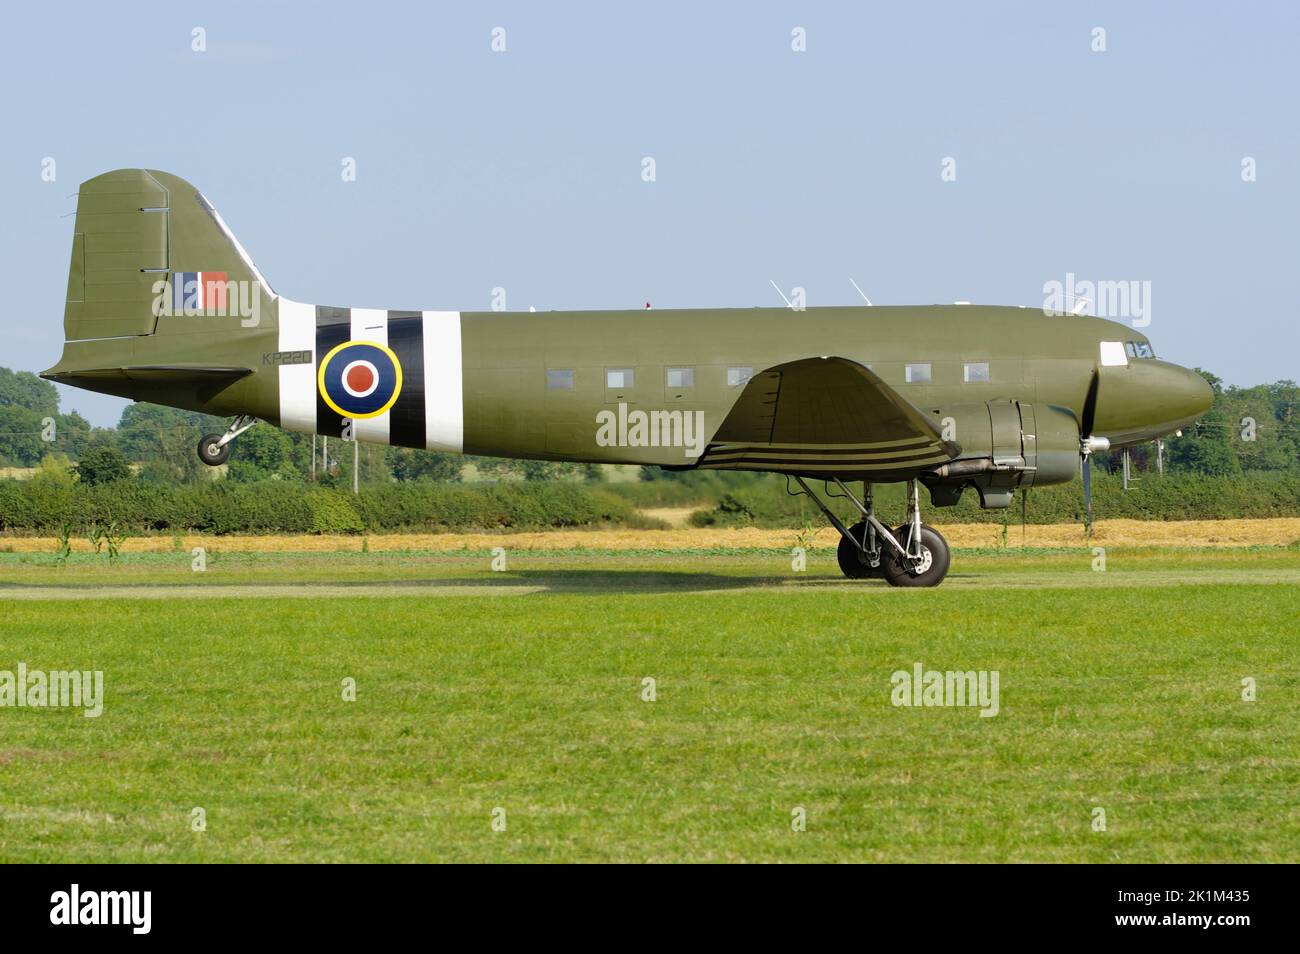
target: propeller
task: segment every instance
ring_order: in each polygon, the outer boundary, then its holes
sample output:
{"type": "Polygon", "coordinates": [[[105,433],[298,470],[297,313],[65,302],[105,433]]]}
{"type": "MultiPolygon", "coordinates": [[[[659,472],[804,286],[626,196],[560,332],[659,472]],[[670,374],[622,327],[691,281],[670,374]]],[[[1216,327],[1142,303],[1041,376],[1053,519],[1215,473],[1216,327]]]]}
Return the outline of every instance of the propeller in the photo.
{"type": "Polygon", "coordinates": [[[1081,451],[1081,463],[1082,483],[1085,506],[1085,516],[1084,520],[1085,536],[1092,537],[1092,510],[1090,473],[1091,475],[1090,454],[1085,444],[1081,451]]]}
{"type": "Polygon", "coordinates": [[[1099,389],[1099,372],[1094,368],[1085,400],[1080,423],[1080,449],[1082,482],[1085,506],[1085,534],[1091,537],[1092,527],[1091,472],[1090,457],[1093,452],[1109,450],[1110,442],[1108,438],[1093,436],[1092,431],[1095,420],[1096,407],[1099,389]]]}

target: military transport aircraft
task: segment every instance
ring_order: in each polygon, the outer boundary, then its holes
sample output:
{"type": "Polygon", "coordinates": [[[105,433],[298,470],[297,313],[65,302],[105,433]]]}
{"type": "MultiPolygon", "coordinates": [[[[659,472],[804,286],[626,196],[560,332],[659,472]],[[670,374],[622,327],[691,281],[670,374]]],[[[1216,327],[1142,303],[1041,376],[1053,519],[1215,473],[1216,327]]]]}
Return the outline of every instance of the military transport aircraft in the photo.
{"type": "Polygon", "coordinates": [[[512,313],[342,308],[298,303],[274,292],[209,201],[188,182],[160,171],[125,168],[90,179],[79,190],[66,302],[63,358],[43,375],[53,382],[235,419],[225,434],[204,436],[197,451],[208,465],[224,463],[237,437],[260,419],[289,430],[402,446],[500,457],[775,472],[787,476],[812,498],[840,534],[839,567],[850,578],[880,577],[897,586],[936,586],[949,570],[950,554],[944,538],[921,520],[920,485],[938,507],[953,505],[972,486],[984,508],[1006,507],[1016,489],[1068,482],[1082,466],[1087,499],[1090,453],[1159,438],[1195,421],[1211,404],[1212,390],[1198,373],[1158,359],[1145,336],[1117,322],[1024,308],[963,305],[512,313]],[[907,482],[907,519],[892,529],[874,514],[872,484],[907,482]],[[809,485],[815,479],[854,509],[856,521],[847,527],[809,485]],[[860,497],[847,484],[862,481],[860,497]]]}

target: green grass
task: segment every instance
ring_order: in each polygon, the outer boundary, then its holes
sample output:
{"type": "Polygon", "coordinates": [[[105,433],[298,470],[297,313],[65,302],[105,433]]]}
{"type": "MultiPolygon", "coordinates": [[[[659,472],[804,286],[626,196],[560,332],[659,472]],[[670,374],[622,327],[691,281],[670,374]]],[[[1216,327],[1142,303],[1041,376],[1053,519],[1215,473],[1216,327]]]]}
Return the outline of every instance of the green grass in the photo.
{"type": "Polygon", "coordinates": [[[0,861],[876,860],[881,861],[1294,861],[1300,858],[1300,551],[1176,551],[1112,549],[1105,574],[1092,572],[1090,551],[957,553],[951,579],[936,591],[902,591],[839,579],[829,551],[814,550],[808,574],[791,574],[786,552],[511,554],[508,573],[490,573],[485,554],[210,554],[206,573],[191,573],[188,553],[132,555],[113,567],[83,556],[57,568],[43,555],[0,554],[0,668],[104,669],[107,700],[98,720],[74,710],[0,708],[0,861]],[[974,708],[894,708],[889,675],[917,661],[932,669],[998,669],[1002,712],[982,719],[974,708]],[[1258,680],[1258,702],[1240,700],[1244,676],[1258,680]],[[341,701],[342,678],[357,679],[357,702],[341,701]],[[189,830],[193,807],[206,809],[207,831],[189,830]],[[657,701],[641,701],[643,678],[657,680],[657,701]],[[791,831],[793,808],[807,810],[807,831],[791,831]],[[493,808],[506,809],[507,831],[491,830],[493,808]],[[1090,828],[1096,806],[1106,809],[1108,831],[1090,828]]]}

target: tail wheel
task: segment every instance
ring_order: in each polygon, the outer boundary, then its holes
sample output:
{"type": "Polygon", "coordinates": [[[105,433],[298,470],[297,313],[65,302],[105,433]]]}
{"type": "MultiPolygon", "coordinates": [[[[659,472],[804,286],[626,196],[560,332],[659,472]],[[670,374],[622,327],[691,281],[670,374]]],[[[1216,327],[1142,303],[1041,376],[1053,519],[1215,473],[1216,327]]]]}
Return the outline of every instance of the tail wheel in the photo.
{"type": "MultiPolygon", "coordinates": [[[[884,576],[891,585],[902,587],[929,587],[938,585],[945,577],[950,567],[951,557],[949,548],[943,537],[931,527],[923,524],[921,528],[921,558],[918,562],[905,558],[890,549],[881,560],[884,576]]],[[[894,534],[905,549],[909,548],[912,529],[910,524],[897,529],[894,534]]]]}
{"type": "MultiPolygon", "coordinates": [[[[851,579],[864,579],[881,576],[881,567],[872,567],[867,561],[862,551],[849,540],[841,537],[838,545],[837,554],[839,566],[844,576],[851,579]]],[[[865,540],[865,519],[849,528],[850,535],[859,541],[865,540]]],[[[884,565],[884,554],[882,553],[881,565],[884,565]]]]}
{"type": "Polygon", "coordinates": [[[231,450],[231,443],[219,444],[223,435],[219,434],[207,434],[202,437],[197,447],[198,455],[203,462],[210,466],[219,466],[228,460],[231,450]]]}

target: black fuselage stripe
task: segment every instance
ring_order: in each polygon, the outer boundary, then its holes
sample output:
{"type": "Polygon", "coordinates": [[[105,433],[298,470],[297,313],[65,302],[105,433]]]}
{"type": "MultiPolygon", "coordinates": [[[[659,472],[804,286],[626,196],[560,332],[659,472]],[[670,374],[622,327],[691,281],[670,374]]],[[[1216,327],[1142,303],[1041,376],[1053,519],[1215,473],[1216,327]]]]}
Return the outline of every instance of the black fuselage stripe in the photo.
{"type": "Polygon", "coordinates": [[[419,312],[388,311],[388,346],[394,352],[402,369],[403,383],[397,399],[389,413],[390,427],[390,445],[424,449],[426,445],[426,428],[424,374],[423,315],[419,312]]]}
{"type": "MultiPolygon", "coordinates": [[[[339,345],[351,340],[351,309],[325,306],[316,306],[316,372],[319,376],[320,363],[331,350],[339,345]]],[[[316,386],[316,406],[317,434],[339,437],[342,433],[343,418],[326,403],[316,386]]]]}

